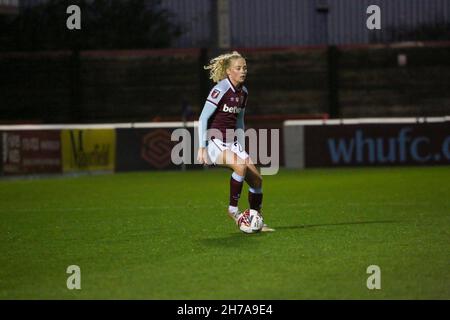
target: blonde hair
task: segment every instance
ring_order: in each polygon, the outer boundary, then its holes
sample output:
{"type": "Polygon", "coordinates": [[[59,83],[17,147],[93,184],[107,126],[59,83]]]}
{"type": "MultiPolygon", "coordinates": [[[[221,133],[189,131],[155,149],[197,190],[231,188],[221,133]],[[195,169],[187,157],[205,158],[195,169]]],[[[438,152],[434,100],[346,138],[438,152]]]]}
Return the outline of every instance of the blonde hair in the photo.
{"type": "Polygon", "coordinates": [[[240,58],[245,59],[241,54],[234,50],[233,52],[220,55],[217,57],[212,59],[207,66],[204,66],[204,69],[209,71],[210,76],[208,77],[217,83],[227,77],[226,71],[230,66],[231,59],[232,60],[240,58]]]}

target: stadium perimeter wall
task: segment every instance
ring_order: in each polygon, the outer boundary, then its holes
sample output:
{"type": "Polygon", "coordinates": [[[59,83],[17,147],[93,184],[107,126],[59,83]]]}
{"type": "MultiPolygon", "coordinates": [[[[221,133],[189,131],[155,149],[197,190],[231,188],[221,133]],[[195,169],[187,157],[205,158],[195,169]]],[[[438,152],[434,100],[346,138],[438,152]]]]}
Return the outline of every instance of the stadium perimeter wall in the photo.
{"type": "MultiPolygon", "coordinates": [[[[28,125],[0,126],[1,174],[6,176],[90,172],[105,171],[110,172],[164,170],[199,169],[203,166],[194,164],[197,148],[197,122],[167,122],[165,123],[135,123],[84,125],[28,125]],[[180,163],[172,163],[172,152],[179,152],[181,145],[187,151],[184,155],[189,163],[184,166],[180,163]],[[177,139],[171,139],[173,131],[182,128],[187,130],[177,139]]],[[[280,165],[290,168],[333,167],[423,165],[450,165],[450,117],[433,118],[352,119],[330,120],[291,120],[285,121],[280,133],[280,165]]],[[[269,138],[269,156],[274,157],[271,152],[273,141],[269,138]]]]}
{"type": "MultiPolygon", "coordinates": [[[[111,172],[161,170],[199,169],[203,167],[194,163],[198,149],[197,134],[197,122],[160,122],[158,123],[140,123],[73,125],[12,125],[0,126],[0,134],[1,174],[6,176],[13,175],[94,172],[111,172]],[[183,156],[186,165],[173,162],[172,154],[183,156]],[[183,129],[177,132],[177,137],[172,138],[172,134],[179,129],[183,129]]],[[[265,126],[261,125],[266,132],[267,137],[271,137],[271,130],[280,130],[282,121],[279,125],[265,126]]],[[[282,148],[281,151],[280,163],[283,164],[282,148]]],[[[270,153],[271,139],[268,143],[270,153]]]]}
{"type": "MultiPolygon", "coordinates": [[[[171,163],[171,152],[176,143],[170,140],[172,131],[178,128],[183,128],[183,123],[173,122],[169,123],[146,123],[134,124],[130,123],[118,124],[68,125],[30,125],[0,126],[1,166],[2,175],[17,175],[63,173],[136,171],[141,170],[174,170],[182,167],[171,163]]],[[[193,123],[187,123],[187,130],[193,134],[194,130],[193,123]]],[[[193,165],[187,167],[193,169],[193,165]]]]}
{"type": "Polygon", "coordinates": [[[432,165],[450,165],[450,117],[436,117],[434,118],[351,119],[331,120],[287,120],[284,124],[285,167],[290,168],[337,167],[381,166],[432,165]]]}

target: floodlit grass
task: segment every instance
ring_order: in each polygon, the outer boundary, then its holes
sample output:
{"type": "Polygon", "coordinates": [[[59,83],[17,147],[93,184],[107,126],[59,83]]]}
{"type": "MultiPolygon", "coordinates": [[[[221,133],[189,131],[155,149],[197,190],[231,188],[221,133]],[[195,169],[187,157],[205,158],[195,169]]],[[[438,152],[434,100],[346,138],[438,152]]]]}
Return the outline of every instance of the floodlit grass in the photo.
{"type": "MultiPolygon", "coordinates": [[[[407,168],[282,170],[276,176],[264,176],[264,218],[277,232],[248,235],[241,233],[227,216],[229,171],[224,169],[186,172],[151,172],[19,180],[0,180],[0,299],[450,299],[450,171],[448,167],[407,168]],[[381,269],[381,290],[368,290],[366,268],[377,264],[381,269]],[[81,269],[81,290],[67,290],[68,265],[78,265],[81,269]]],[[[240,203],[240,209],[248,207],[246,185],[240,203]]]]}

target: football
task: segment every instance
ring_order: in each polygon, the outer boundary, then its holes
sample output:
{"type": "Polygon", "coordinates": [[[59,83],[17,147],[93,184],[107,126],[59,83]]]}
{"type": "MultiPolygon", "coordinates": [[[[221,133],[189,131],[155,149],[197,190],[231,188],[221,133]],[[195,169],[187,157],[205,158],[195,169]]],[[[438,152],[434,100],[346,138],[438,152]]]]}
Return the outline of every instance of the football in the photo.
{"type": "Polygon", "coordinates": [[[250,209],[246,209],[242,214],[238,221],[239,227],[240,230],[245,233],[254,233],[258,232],[262,229],[264,224],[262,215],[256,210],[250,209]]]}

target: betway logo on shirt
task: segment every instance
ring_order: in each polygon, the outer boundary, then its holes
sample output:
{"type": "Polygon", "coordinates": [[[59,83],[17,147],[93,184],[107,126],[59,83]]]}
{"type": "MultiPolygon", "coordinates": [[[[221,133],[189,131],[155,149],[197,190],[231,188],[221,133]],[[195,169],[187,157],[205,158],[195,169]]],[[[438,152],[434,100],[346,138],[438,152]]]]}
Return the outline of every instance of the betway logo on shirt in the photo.
{"type": "Polygon", "coordinates": [[[225,112],[234,113],[240,113],[242,108],[236,107],[229,107],[225,104],[224,103],[223,110],[221,111],[225,112]]]}

